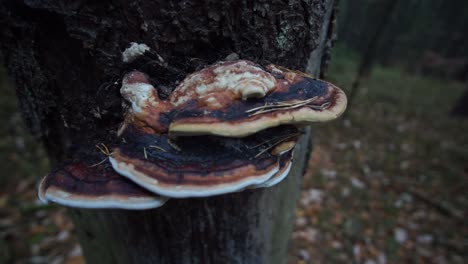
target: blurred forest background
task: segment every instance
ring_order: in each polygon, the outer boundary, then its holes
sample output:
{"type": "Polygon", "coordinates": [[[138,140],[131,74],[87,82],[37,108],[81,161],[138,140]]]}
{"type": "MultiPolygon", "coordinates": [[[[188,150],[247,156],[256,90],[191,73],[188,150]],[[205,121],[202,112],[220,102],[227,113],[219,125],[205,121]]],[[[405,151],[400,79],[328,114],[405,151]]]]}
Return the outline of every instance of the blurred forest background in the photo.
{"type": "MultiPolygon", "coordinates": [[[[325,79],[342,87],[351,98],[351,104],[344,117],[335,123],[314,126],[314,150],[310,160],[296,214],[295,229],[291,240],[289,263],[468,263],[468,133],[467,109],[468,103],[468,0],[341,0],[336,45],[325,79]]],[[[17,109],[14,88],[4,69],[0,69],[0,191],[0,263],[83,263],[80,249],[74,236],[73,225],[68,219],[64,209],[54,205],[43,205],[36,199],[36,188],[39,178],[48,172],[49,166],[44,152],[37,139],[31,137],[22,123],[21,116],[17,109]]]]}

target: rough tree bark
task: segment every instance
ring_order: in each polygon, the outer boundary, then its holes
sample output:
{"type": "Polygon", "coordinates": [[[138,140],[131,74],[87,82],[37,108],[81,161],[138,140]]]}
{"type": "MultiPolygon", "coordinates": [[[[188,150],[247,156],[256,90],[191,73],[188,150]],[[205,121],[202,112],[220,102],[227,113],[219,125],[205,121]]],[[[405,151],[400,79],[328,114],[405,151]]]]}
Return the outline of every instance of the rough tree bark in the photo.
{"type": "MultiPolygon", "coordinates": [[[[94,1],[22,0],[24,1],[0,1],[1,50],[7,67],[16,84],[17,93],[24,119],[32,132],[42,140],[53,163],[60,163],[70,154],[99,142],[107,142],[115,139],[117,126],[122,120],[122,99],[119,94],[120,80],[125,72],[135,68],[147,72],[160,87],[175,87],[175,82],[196,69],[224,58],[234,52],[241,58],[264,64],[272,62],[291,68],[319,74],[322,61],[327,60],[332,41],[334,0],[248,1],[226,1],[208,0],[202,1],[130,0],[94,1]],[[169,63],[164,68],[150,62],[128,65],[122,64],[121,53],[131,42],[146,43],[169,63]]],[[[284,263],[297,194],[309,144],[306,134],[297,150],[295,166],[287,179],[278,186],[265,190],[255,190],[203,199],[189,199],[171,200],[161,208],[144,211],[104,210],[70,210],[87,260],[93,263],[284,263]]]]}

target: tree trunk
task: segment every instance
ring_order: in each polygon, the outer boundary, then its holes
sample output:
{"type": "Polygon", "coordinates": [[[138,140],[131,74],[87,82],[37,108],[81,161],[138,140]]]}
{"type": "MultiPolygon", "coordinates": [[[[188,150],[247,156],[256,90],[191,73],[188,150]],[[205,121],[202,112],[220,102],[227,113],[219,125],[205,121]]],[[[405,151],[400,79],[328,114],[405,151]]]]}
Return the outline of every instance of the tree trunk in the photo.
{"type": "Polygon", "coordinates": [[[452,109],[450,113],[451,116],[460,117],[468,117],[468,87],[465,91],[457,101],[455,105],[452,109]]]}
{"type": "Polygon", "coordinates": [[[356,77],[351,86],[348,98],[348,109],[352,109],[352,106],[354,102],[354,98],[358,91],[361,81],[369,76],[375,61],[376,52],[380,40],[384,33],[387,26],[390,21],[395,9],[398,4],[399,0],[387,0],[383,8],[382,9],[381,18],[376,27],[374,32],[371,37],[365,49],[362,54],[362,58],[360,63],[356,77]]]}
{"type": "MultiPolygon", "coordinates": [[[[241,58],[264,64],[272,62],[290,68],[304,70],[318,74],[323,57],[328,58],[332,33],[334,0],[248,1],[143,1],[83,1],[21,0],[0,2],[1,50],[7,67],[16,84],[17,93],[24,119],[32,132],[42,140],[53,163],[60,163],[71,153],[99,142],[108,142],[115,139],[117,128],[123,117],[122,100],[119,93],[121,77],[130,70],[136,69],[149,73],[163,87],[175,87],[175,83],[189,73],[206,65],[222,59],[234,52],[241,58]],[[166,60],[167,64],[164,68],[150,62],[124,65],[120,54],[131,42],[145,43],[166,60]]],[[[93,263],[284,263],[300,181],[309,147],[307,134],[295,152],[295,165],[287,179],[276,187],[200,199],[172,199],[161,208],[143,211],[70,209],[87,261],[93,263]]]]}

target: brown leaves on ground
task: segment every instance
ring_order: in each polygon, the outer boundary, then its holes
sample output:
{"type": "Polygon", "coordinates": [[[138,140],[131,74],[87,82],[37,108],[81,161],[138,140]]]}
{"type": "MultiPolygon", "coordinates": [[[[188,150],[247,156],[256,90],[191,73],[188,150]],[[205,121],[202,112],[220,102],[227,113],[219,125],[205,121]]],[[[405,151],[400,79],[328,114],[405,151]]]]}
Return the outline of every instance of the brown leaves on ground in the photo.
{"type": "Polygon", "coordinates": [[[364,263],[368,264],[399,263],[468,263],[468,224],[465,219],[468,215],[468,201],[466,193],[468,185],[468,120],[449,118],[448,111],[464,87],[459,84],[421,79],[387,69],[378,68],[370,80],[366,84],[346,119],[333,123],[314,127],[314,151],[309,162],[309,170],[304,178],[303,189],[296,213],[295,227],[291,244],[289,263],[364,263]]]}

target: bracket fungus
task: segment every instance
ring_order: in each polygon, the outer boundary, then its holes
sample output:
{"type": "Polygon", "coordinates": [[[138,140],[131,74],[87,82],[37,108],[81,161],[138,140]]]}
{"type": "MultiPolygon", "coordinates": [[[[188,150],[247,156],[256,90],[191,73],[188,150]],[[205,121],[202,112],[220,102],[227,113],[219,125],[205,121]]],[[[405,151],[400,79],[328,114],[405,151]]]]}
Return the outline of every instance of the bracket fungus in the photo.
{"type": "MultiPolygon", "coordinates": [[[[252,186],[260,185],[275,177],[279,171],[284,172],[284,168],[280,166],[280,156],[292,158],[285,153],[293,151],[291,146],[285,149],[281,143],[286,139],[290,142],[294,142],[300,135],[295,127],[279,128],[272,128],[242,139],[207,136],[195,138],[187,137],[179,138],[175,142],[166,134],[154,134],[144,133],[130,125],[121,136],[126,140],[115,149],[110,157],[110,161],[115,171],[154,193],[174,198],[195,197],[203,197],[239,191],[252,186]]],[[[282,166],[288,166],[283,161],[282,166]]]]}
{"type": "Polygon", "coordinates": [[[167,101],[160,100],[154,88],[142,72],[133,72],[125,76],[121,92],[124,98],[132,104],[132,112],[129,116],[131,122],[147,131],[152,130],[159,133],[167,132],[174,136],[213,135],[228,137],[244,137],[265,129],[285,124],[294,124],[299,125],[332,120],[341,115],[345,110],[347,101],[344,92],[333,84],[313,78],[305,74],[270,64],[264,69],[250,61],[240,60],[219,63],[192,74],[183,80],[174,90],[167,101]]]}
{"type": "Polygon", "coordinates": [[[186,77],[165,100],[159,98],[157,89],[151,84],[150,79],[144,72],[134,71],[126,74],[122,80],[121,95],[130,105],[117,134],[120,140],[112,152],[106,153],[112,167],[92,168],[76,163],[65,166],[48,175],[40,185],[39,196],[44,201],[50,200],[64,205],[91,208],[112,207],[132,209],[144,209],[160,206],[169,198],[206,197],[250,189],[270,187],[280,182],[289,174],[293,161],[293,152],[301,133],[298,126],[333,119],[339,116],[346,109],[346,98],[343,92],[333,84],[313,78],[305,74],[273,65],[263,67],[246,60],[218,62],[186,77]]]}
{"type": "Polygon", "coordinates": [[[52,172],[40,182],[38,195],[41,201],[45,203],[50,201],[67,206],[85,208],[109,208],[132,209],[147,209],[159,207],[165,203],[167,198],[156,195],[145,190],[114,172],[110,166],[102,167],[91,167],[79,162],[66,165],[52,172]]]}
{"type": "MultiPolygon", "coordinates": [[[[287,124],[309,124],[315,122],[327,121],[334,119],[343,113],[346,107],[346,97],[340,89],[330,83],[319,80],[298,72],[292,71],[273,65],[268,65],[265,70],[259,72],[251,70],[249,62],[241,61],[232,63],[226,63],[219,66],[213,66],[195,74],[179,85],[174,92],[177,96],[177,91],[197,91],[198,98],[184,99],[185,105],[174,114],[169,127],[169,133],[176,135],[195,135],[210,134],[231,137],[243,137],[257,132],[267,128],[287,124]],[[209,92],[201,93],[199,87],[200,83],[192,80],[197,80],[210,75],[215,75],[214,79],[221,78],[229,78],[233,80],[224,81],[227,86],[235,87],[239,90],[246,89],[252,84],[263,83],[263,87],[268,87],[264,95],[248,100],[239,100],[238,96],[232,94],[220,96],[209,92]],[[245,75],[255,81],[244,81],[239,77],[235,78],[224,72],[241,72],[248,71],[245,75]],[[216,67],[222,67],[225,71],[219,72],[216,67]]],[[[205,82],[202,86],[217,85],[216,81],[209,84],[205,82]]]]}

